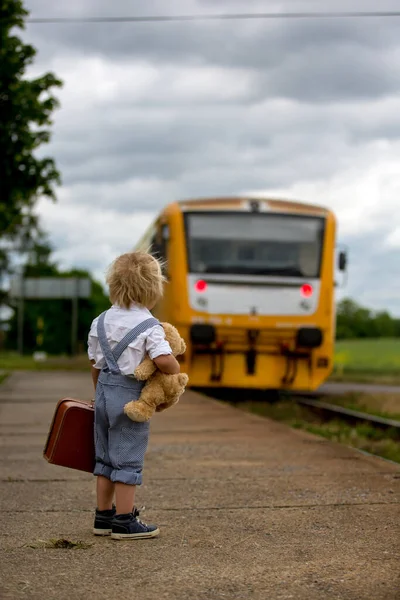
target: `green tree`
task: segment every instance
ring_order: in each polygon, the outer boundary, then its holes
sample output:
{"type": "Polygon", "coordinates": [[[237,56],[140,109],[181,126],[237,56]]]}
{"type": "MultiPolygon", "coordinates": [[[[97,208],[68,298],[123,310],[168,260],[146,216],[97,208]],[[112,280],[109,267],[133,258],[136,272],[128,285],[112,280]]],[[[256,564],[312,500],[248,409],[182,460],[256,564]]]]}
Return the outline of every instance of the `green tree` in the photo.
{"type": "Polygon", "coordinates": [[[351,299],[345,299],[338,303],[337,310],[337,320],[336,335],[337,339],[366,338],[393,337],[400,337],[400,319],[394,319],[387,311],[375,312],[359,305],[351,299]]]}
{"type": "Polygon", "coordinates": [[[377,312],[374,316],[372,324],[375,331],[376,336],[379,337],[391,338],[396,336],[397,332],[396,322],[386,310],[381,312],[377,312]]]}
{"type": "Polygon", "coordinates": [[[336,313],[337,320],[336,325],[336,335],[337,339],[350,339],[356,337],[354,325],[355,316],[360,307],[351,299],[346,298],[338,303],[336,313]]]}
{"type": "Polygon", "coordinates": [[[37,151],[42,145],[48,143],[50,139],[51,116],[58,103],[51,90],[63,84],[53,73],[48,72],[40,77],[30,79],[25,76],[26,68],[33,63],[36,52],[35,47],[24,43],[14,32],[15,28],[24,29],[24,20],[28,14],[20,0],[0,0],[0,234],[1,238],[0,253],[0,277],[10,268],[10,251],[24,251],[30,247],[38,230],[37,218],[32,210],[39,196],[46,196],[55,200],[54,186],[60,182],[60,176],[52,159],[48,157],[39,157],[37,151]]]}
{"type": "Polygon", "coordinates": [[[348,338],[361,338],[376,337],[376,334],[373,323],[373,314],[370,310],[359,305],[350,299],[345,299],[339,303],[337,311],[337,337],[345,335],[348,338]]]}
{"type": "MultiPolygon", "coordinates": [[[[50,300],[24,300],[24,351],[28,353],[40,349],[54,355],[71,353],[72,302],[68,299],[50,300]],[[40,334],[44,337],[38,342],[38,338],[40,334]]],[[[91,296],[86,299],[78,299],[78,343],[81,351],[86,351],[86,342],[90,326],[93,319],[110,306],[109,300],[100,283],[92,279],[91,275],[86,270],[74,269],[67,271],[60,271],[56,263],[51,260],[51,248],[45,237],[31,249],[28,262],[24,268],[24,277],[87,277],[91,279],[91,296]]],[[[6,348],[15,350],[17,342],[18,316],[16,309],[10,321],[10,328],[7,335],[6,348]]]]}

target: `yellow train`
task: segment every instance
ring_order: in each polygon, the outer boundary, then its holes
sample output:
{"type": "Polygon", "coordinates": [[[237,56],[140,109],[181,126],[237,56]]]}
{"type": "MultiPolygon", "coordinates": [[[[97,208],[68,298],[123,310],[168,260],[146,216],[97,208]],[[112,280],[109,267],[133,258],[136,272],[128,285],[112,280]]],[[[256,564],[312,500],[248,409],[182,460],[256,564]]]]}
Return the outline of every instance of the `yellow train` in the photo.
{"type": "Polygon", "coordinates": [[[251,388],[275,390],[316,390],[332,371],[335,331],[335,304],[334,295],[336,266],[342,271],[346,269],[346,254],[341,252],[336,265],[335,235],[336,225],[334,214],[325,208],[308,204],[271,199],[235,198],[214,198],[175,202],[165,207],[137,245],[137,249],[148,250],[165,262],[166,285],[164,298],[154,310],[155,316],[176,326],[187,343],[187,351],[181,359],[181,370],[189,373],[191,387],[251,388]]]}

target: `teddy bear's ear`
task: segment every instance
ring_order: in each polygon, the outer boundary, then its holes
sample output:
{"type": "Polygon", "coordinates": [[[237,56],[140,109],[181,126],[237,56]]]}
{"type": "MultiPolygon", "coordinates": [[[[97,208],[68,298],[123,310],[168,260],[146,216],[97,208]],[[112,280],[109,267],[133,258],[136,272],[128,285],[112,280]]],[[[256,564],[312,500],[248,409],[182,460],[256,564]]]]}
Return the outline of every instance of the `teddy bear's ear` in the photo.
{"type": "Polygon", "coordinates": [[[181,343],[180,354],[184,354],[184,353],[186,350],[186,346],[185,342],[181,337],[181,343]]]}

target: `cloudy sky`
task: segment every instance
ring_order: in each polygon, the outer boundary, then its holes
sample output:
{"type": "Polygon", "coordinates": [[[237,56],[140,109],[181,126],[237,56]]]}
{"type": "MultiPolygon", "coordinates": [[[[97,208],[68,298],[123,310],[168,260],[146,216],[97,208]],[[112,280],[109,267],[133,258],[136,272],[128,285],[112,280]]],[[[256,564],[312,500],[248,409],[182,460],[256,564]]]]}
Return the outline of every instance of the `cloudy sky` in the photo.
{"type": "MultiPolygon", "coordinates": [[[[274,20],[174,23],[29,24],[23,36],[39,50],[31,75],[53,70],[65,83],[58,95],[62,105],[55,115],[52,144],[45,149],[55,157],[63,179],[56,204],[41,200],[37,209],[53,243],[59,265],[88,267],[99,279],[114,255],[130,249],[161,207],[174,199],[223,194],[278,195],[325,205],[335,210],[339,221],[339,241],[349,245],[351,263],[346,294],[375,309],[386,308],[400,316],[400,282],[398,265],[400,250],[400,18],[349,20],[274,20]]],[[[59,16],[73,17],[318,10],[377,10],[377,0],[146,0],[69,0],[69,4],[47,0],[25,0],[32,18],[59,16]]],[[[380,0],[379,10],[399,9],[398,0],[380,0]]]]}

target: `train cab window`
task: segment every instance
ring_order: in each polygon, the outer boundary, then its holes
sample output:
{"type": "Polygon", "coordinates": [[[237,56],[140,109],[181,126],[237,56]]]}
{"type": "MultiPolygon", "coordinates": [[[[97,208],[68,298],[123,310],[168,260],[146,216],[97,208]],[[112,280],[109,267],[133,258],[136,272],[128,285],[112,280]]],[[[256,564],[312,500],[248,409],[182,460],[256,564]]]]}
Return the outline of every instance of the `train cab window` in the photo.
{"type": "Polygon", "coordinates": [[[324,234],[324,219],[315,216],[291,215],[272,213],[232,213],[223,214],[217,213],[190,213],[186,217],[189,265],[190,271],[194,273],[204,273],[286,277],[319,278],[324,234]]]}

